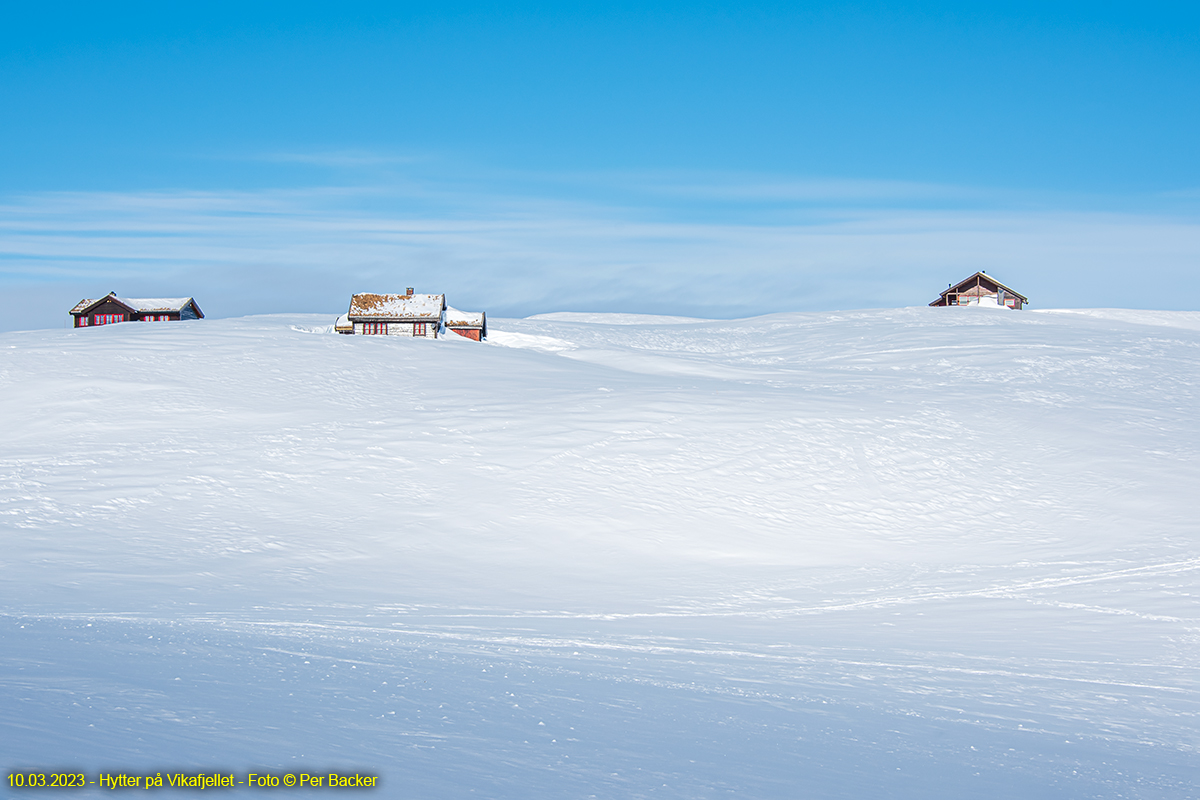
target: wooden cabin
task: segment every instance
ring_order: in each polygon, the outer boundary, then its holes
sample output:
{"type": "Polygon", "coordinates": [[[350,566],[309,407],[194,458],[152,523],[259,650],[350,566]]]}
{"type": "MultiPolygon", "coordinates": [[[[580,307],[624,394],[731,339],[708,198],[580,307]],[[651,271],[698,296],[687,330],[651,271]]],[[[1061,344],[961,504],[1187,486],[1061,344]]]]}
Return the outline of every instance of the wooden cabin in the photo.
{"type": "Polygon", "coordinates": [[[991,277],[981,270],[957,284],[951,286],[940,294],[939,298],[928,305],[932,306],[993,306],[1020,309],[1029,302],[1027,298],[991,277]]]}
{"type": "Polygon", "coordinates": [[[413,288],[408,288],[405,294],[384,294],[362,293],[353,295],[346,317],[346,324],[342,324],[342,328],[351,327],[346,333],[372,335],[384,335],[431,338],[436,338],[441,330],[446,306],[444,295],[436,294],[414,294],[413,288]]]}
{"type": "Polygon", "coordinates": [[[446,329],[466,338],[476,341],[481,341],[487,337],[486,312],[464,312],[450,307],[446,308],[444,325],[446,329]]]}
{"type": "Polygon", "coordinates": [[[486,312],[464,312],[448,307],[442,294],[415,294],[411,287],[403,295],[362,293],[353,295],[348,312],[338,317],[333,328],[338,334],[396,335],[414,337],[436,338],[443,332],[450,331],[475,341],[482,341],[487,337],[486,312]]]}
{"type": "Polygon", "coordinates": [[[114,292],[98,300],[81,300],[70,312],[76,328],[91,327],[122,322],[147,321],[176,321],[194,319],[202,319],[204,315],[193,298],[120,298],[114,292]]]}

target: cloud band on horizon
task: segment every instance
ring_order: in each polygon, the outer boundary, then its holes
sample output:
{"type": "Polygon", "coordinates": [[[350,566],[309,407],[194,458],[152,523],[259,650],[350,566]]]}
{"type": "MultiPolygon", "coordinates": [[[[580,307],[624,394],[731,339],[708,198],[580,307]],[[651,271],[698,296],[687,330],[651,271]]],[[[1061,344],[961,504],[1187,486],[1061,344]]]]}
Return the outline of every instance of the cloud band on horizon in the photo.
{"type": "Polygon", "coordinates": [[[1200,217],[1185,210],[1039,209],[1027,204],[992,202],[981,192],[886,183],[825,181],[705,180],[692,176],[578,178],[529,177],[523,194],[464,180],[429,180],[257,191],[47,192],[10,197],[0,203],[0,282],[27,300],[1,323],[5,329],[58,326],[68,304],[95,292],[196,295],[211,316],[338,310],[350,292],[412,286],[447,292],[458,303],[504,317],[575,309],[736,318],[780,311],[924,305],[947,283],[980,268],[995,273],[1030,297],[1036,307],[1130,307],[1195,309],[1200,280],[1200,217]]]}

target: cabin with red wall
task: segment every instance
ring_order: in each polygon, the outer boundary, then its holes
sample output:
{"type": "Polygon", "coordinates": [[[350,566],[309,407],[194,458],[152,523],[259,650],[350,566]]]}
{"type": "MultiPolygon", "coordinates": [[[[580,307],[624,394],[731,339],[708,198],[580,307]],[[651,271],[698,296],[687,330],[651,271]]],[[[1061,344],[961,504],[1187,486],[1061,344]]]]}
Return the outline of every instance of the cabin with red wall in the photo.
{"type": "Polygon", "coordinates": [[[436,338],[441,334],[449,331],[478,342],[487,338],[486,312],[464,312],[451,308],[446,304],[444,294],[417,294],[409,287],[404,294],[359,293],[352,296],[348,311],[337,318],[333,329],[339,334],[380,335],[436,338]]]}
{"type": "Polygon", "coordinates": [[[373,335],[405,336],[423,338],[436,338],[441,331],[443,316],[446,307],[444,295],[415,294],[413,288],[408,288],[405,294],[391,294],[359,293],[352,296],[350,306],[346,316],[350,329],[347,333],[373,335]]]}
{"type": "Polygon", "coordinates": [[[73,326],[77,328],[92,327],[123,322],[148,321],[176,321],[192,319],[201,319],[205,316],[193,298],[122,298],[111,292],[106,296],[96,300],[84,299],[68,312],[73,318],[73,326]]]}

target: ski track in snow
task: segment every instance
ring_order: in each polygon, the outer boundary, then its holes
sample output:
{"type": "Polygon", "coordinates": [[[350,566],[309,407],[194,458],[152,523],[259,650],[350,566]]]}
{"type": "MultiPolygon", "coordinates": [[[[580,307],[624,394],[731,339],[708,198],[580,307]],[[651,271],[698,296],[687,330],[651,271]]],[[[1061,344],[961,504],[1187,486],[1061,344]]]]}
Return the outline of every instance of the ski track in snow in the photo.
{"type": "Polygon", "coordinates": [[[0,587],[0,746],[8,769],[360,769],[382,775],[381,797],[1194,797],[1200,794],[1200,555],[1193,498],[1200,483],[1200,329],[1193,312],[899,309],[715,321],[585,313],[490,321],[491,343],[336,336],[323,316],[297,315],[0,335],[0,587]]]}

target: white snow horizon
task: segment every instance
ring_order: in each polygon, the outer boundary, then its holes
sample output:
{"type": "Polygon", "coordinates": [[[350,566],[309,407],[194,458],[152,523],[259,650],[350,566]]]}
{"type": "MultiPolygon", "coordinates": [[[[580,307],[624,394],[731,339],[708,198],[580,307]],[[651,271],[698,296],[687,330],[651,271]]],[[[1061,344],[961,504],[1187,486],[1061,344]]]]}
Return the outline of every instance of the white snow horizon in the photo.
{"type": "Polygon", "coordinates": [[[568,312],[488,321],[490,341],[334,335],[331,315],[300,314],[0,333],[0,746],[5,770],[355,771],[380,775],[379,797],[1188,798],[1200,793],[1200,544],[1194,498],[1200,483],[1200,312],[1109,309],[917,308],[772,314],[738,321],[568,312]]]}

